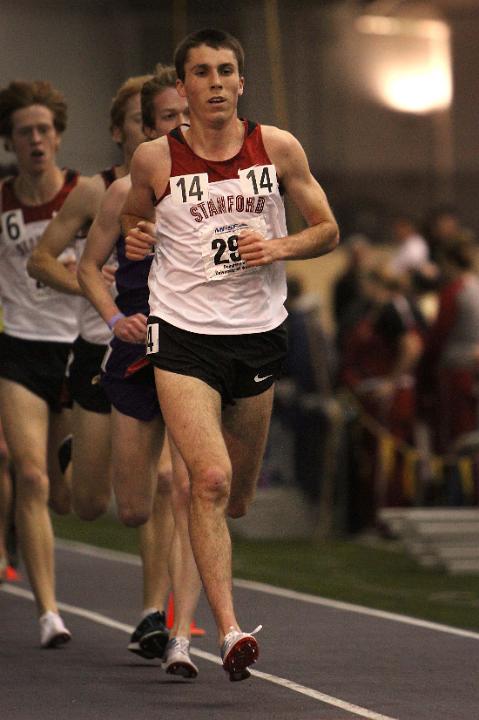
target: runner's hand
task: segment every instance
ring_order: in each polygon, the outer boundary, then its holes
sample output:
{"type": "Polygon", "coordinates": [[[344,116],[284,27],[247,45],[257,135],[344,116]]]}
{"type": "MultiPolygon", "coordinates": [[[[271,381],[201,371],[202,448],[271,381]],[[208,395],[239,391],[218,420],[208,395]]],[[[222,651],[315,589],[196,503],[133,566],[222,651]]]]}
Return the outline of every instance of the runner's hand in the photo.
{"type": "Polygon", "coordinates": [[[273,247],[272,241],[267,239],[258,231],[251,229],[244,229],[239,232],[238,237],[238,247],[241,258],[250,267],[256,267],[271,264],[275,259],[272,251],[273,247]]]}
{"type": "Polygon", "coordinates": [[[151,253],[157,240],[154,223],[146,221],[140,221],[136,226],[130,229],[125,239],[125,249],[126,257],[130,260],[141,260],[151,253]]]}
{"type": "Polygon", "coordinates": [[[144,343],[146,339],[147,317],[140,313],[123,318],[122,318],[115,323],[113,331],[115,337],[125,342],[136,343],[144,343]]]}

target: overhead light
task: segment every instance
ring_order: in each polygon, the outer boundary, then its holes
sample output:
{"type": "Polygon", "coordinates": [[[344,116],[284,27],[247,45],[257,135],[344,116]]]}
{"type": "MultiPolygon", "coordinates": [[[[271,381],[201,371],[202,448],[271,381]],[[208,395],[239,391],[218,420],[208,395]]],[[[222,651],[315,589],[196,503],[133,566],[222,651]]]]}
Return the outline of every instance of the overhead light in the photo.
{"type": "Polygon", "coordinates": [[[449,40],[450,31],[448,26],[443,20],[429,19],[419,19],[411,17],[391,17],[375,15],[362,15],[356,19],[356,27],[360,32],[368,34],[387,35],[401,35],[413,37],[420,37],[434,39],[445,39],[449,40]]]}
{"type": "Polygon", "coordinates": [[[447,109],[451,105],[453,95],[450,42],[450,31],[447,23],[440,19],[420,18],[409,16],[392,16],[365,14],[356,18],[356,28],[364,38],[363,47],[367,83],[376,97],[387,106],[398,111],[423,114],[447,109]]]}

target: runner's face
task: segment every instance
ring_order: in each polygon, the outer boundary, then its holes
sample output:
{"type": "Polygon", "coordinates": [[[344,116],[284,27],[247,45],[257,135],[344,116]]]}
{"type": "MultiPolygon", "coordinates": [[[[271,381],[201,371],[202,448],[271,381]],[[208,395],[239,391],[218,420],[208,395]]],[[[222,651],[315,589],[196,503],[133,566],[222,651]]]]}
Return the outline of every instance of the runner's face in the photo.
{"type": "Polygon", "coordinates": [[[175,87],[167,87],[154,98],[153,102],[155,122],[155,130],[148,133],[149,137],[160,137],[166,134],[179,125],[188,123],[189,117],[188,106],[186,100],[179,95],[175,87]]]}
{"type": "Polygon", "coordinates": [[[55,165],[55,159],[60,143],[60,136],[54,125],[54,117],[52,111],[45,106],[36,104],[16,110],[12,115],[12,134],[10,140],[11,148],[16,155],[20,172],[25,172],[31,174],[38,174],[55,165]]]}
{"type": "Polygon", "coordinates": [[[134,152],[140,143],[146,139],[142,127],[141,101],[140,94],[138,93],[129,98],[126,104],[124,119],[120,142],[125,156],[130,157],[134,152]]]}
{"type": "Polygon", "coordinates": [[[221,125],[227,120],[236,115],[238,99],[243,92],[244,80],[239,74],[237,61],[234,52],[227,48],[214,49],[204,45],[189,50],[185,67],[185,78],[184,82],[177,80],[178,93],[188,99],[191,116],[197,117],[208,124],[221,125]]]}

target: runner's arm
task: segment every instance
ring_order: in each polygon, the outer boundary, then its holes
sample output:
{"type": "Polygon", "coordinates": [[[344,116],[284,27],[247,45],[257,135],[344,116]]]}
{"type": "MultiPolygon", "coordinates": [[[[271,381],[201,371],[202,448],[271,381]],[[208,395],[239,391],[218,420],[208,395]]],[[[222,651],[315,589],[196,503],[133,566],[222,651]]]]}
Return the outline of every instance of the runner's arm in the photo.
{"type": "Polygon", "coordinates": [[[311,173],[306,155],[301,145],[291,134],[276,128],[266,127],[264,134],[265,148],[276,167],[286,192],[298,209],[309,227],[296,233],[283,237],[266,240],[260,233],[248,230],[240,233],[238,244],[242,258],[251,266],[260,266],[279,260],[288,260],[313,258],[331,252],[339,243],[339,230],[333,214],[323,190],[311,173]]]}
{"type": "Polygon", "coordinates": [[[110,292],[109,286],[102,272],[103,266],[112,253],[121,232],[119,217],[129,187],[127,178],[122,178],[111,185],[105,194],[98,213],[89,231],[85,248],[78,267],[78,281],[85,295],[96,309],[103,319],[120,339],[129,342],[144,342],[146,330],[146,317],[138,313],[127,318],[124,317],[114,300],[110,292]]]}
{"type": "Polygon", "coordinates": [[[160,197],[169,178],[169,169],[165,161],[168,156],[165,146],[154,141],[139,146],[132,159],[131,168],[131,188],[121,213],[121,222],[125,238],[126,256],[131,260],[141,260],[151,252],[152,242],[156,240],[148,231],[148,227],[145,223],[155,223],[155,197],[160,197]]]}
{"type": "Polygon", "coordinates": [[[67,197],[60,210],[49,223],[40,240],[28,261],[27,270],[31,276],[60,292],[76,295],[82,295],[75,273],[71,272],[59,258],[62,252],[73,245],[76,237],[80,230],[87,227],[91,222],[97,211],[99,202],[104,191],[103,181],[98,175],[91,178],[81,178],[78,184],[67,197]]]}

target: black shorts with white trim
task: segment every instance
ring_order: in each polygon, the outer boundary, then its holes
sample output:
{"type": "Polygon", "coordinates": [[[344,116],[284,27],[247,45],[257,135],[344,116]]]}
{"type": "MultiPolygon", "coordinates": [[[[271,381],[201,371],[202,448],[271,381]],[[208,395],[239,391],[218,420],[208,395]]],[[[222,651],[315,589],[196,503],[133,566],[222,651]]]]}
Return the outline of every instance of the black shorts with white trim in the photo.
{"type": "Polygon", "coordinates": [[[223,405],[232,404],[238,399],[258,395],[270,388],[281,375],[287,351],[287,334],[285,324],[264,332],[239,335],[215,335],[190,332],[176,327],[157,317],[149,316],[148,325],[156,326],[154,334],[158,341],[148,357],[153,365],[161,369],[198,378],[219,392],[222,398],[223,405]]]}

